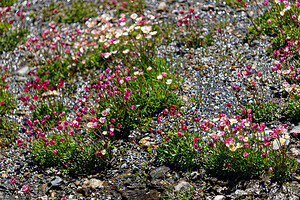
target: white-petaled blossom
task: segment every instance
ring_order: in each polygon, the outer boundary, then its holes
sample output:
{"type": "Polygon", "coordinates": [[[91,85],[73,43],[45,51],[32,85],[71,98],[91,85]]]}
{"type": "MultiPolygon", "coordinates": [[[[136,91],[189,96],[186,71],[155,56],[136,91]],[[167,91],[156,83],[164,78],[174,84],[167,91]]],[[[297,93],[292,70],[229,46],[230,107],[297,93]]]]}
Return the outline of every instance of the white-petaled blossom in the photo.
{"type": "Polygon", "coordinates": [[[122,36],[123,33],[122,30],[117,30],[115,34],[115,38],[120,38],[118,37],[122,36]]]}
{"type": "Polygon", "coordinates": [[[105,53],[104,57],[107,58],[112,54],[110,53],[105,53]]]}
{"type": "Polygon", "coordinates": [[[152,26],[144,26],[142,27],[141,28],[141,29],[144,34],[148,34],[152,29],[152,26]]]}
{"type": "Polygon", "coordinates": [[[117,44],[121,41],[120,40],[117,40],[113,41],[113,44],[117,44]]]}
{"type": "Polygon", "coordinates": [[[101,152],[102,155],[105,155],[106,154],[106,150],[104,148],[101,152]]]}
{"type": "Polygon", "coordinates": [[[229,119],[230,123],[233,124],[239,122],[235,119],[229,119]]]}
{"type": "Polygon", "coordinates": [[[157,34],[157,31],[153,31],[149,33],[151,36],[152,34],[152,36],[157,34]]]}
{"type": "Polygon", "coordinates": [[[122,22],[121,21],[120,26],[125,26],[126,24],[126,22],[122,22]]]}
{"type": "Polygon", "coordinates": [[[122,52],[125,54],[127,54],[129,51],[129,49],[127,49],[122,52]]]}
{"type": "Polygon", "coordinates": [[[107,35],[106,33],[106,38],[109,39],[110,39],[114,36],[113,35],[112,33],[108,33],[107,35]]]}
{"type": "Polygon", "coordinates": [[[138,40],[143,36],[140,34],[138,34],[136,37],[137,41],[138,40]]]}
{"type": "Polygon", "coordinates": [[[98,42],[103,43],[107,40],[106,39],[103,35],[101,35],[99,40],[98,41],[98,42]]]}
{"type": "Polygon", "coordinates": [[[105,117],[100,117],[99,121],[100,123],[104,123],[106,119],[105,117]]]}
{"type": "Polygon", "coordinates": [[[138,30],[142,27],[138,26],[134,26],[136,27],[133,29],[138,30]]]}
{"type": "Polygon", "coordinates": [[[87,125],[88,128],[92,128],[94,124],[93,122],[88,122],[87,125]]]}
{"type": "Polygon", "coordinates": [[[154,15],[148,15],[147,17],[152,20],[156,18],[155,17],[154,15]]]}
{"type": "Polygon", "coordinates": [[[168,83],[168,85],[172,83],[172,79],[168,79],[166,82],[167,85],[168,83]]]}
{"type": "Polygon", "coordinates": [[[133,19],[136,19],[138,16],[136,13],[133,13],[133,15],[132,13],[130,17],[133,19]]]}
{"type": "Polygon", "coordinates": [[[142,17],[138,17],[137,19],[136,17],[136,22],[139,22],[143,20],[143,18],[142,17]]]}
{"type": "Polygon", "coordinates": [[[164,77],[162,75],[158,75],[157,78],[159,80],[160,80],[164,77]]]}

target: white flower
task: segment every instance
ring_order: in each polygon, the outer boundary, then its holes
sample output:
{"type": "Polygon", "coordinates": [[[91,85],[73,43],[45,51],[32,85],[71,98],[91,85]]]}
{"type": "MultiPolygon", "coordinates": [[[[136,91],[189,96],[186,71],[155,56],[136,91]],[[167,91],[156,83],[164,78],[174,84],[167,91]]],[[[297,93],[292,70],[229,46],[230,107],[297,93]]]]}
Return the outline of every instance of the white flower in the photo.
{"type": "Polygon", "coordinates": [[[104,148],[101,152],[102,155],[105,155],[106,154],[106,150],[104,148]]]}
{"type": "Polygon", "coordinates": [[[123,84],[124,82],[124,80],[122,78],[119,82],[121,83],[119,84],[123,84]]]}
{"type": "Polygon", "coordinates": [[[235,119],[229,119],[229,120],[231,124],[237,123],[237,120],[235,119]]]}
{"type": "Polygon", "coordinates": [[[146,34],[147,34],[151,31],[152,27],[153,26],[145,26],[141,27],[142,32],[146,34]]]}
{"type": "Polygon", "coordinates": [[[133,29],[138,30],[142,27],[138,26],[137,26],[133,29]]]}
{"type": "Polygon", "coordinates": [[[147,16],[147,17],[152,20],[156,18],[155,17],[154,15],[151,15],[147,16]]]}
{"type": "Polygon", "coordinates": [[[123,32],[121,30],[117,30],[115,34],[115,37],[118,38],[121,36],[122,36],[123,32]]]}
{"type": "Polygon", "coordinates": [[[103,43],[107,40],[106,39],[103,35],[101,35],[99,40],[98,41],[98,42],[103,43]]]}
{"type": "Polygon", "coordinates": [[[132,13],[130,17],[133,19],[136,19],[138,16],[136,13],[133,13],[133,15],[132,13]]]}
{"type": "Polygon", "coordinates": [[[168,79],[166,82],[167,85],[168,83],[168,85],[172,83],[172,79],[168,79]]]}
{"type": "Polygon", "coordinates": [[[156,79],[160,80],[164,77],[161,75],[160,75],[156,77],[158,78],[156,79]]]}
{"type": "Polygon", "coordinates": [[[125,54],[127,54],[129,51],[129,49],[127,49],[122,52],[125,54]]]}
{"type": "Polygon", "coordinates": [[[157,31],[153,31],[148,34],[152,35],[156,35],[157,33],[157,31]]]}
{"type": "Polygon", "coordinates": [[[216,118],[212,119],[213,122],[215,122],[219,121],[219,118],[216,118]]]}
{"type": "Polygon", "coordinates": [[[110,128],[110,132],[114,132],[114,128],[110,128]]]}
{"type": "Polygon", "coordinates": [[[137,41],[138,40],[143,36],[140,34],[138,34],[136,37],[137,41]]]}
{"type": "Polygon", "coordinates": [[[112,54],[110,53],[105,53],[104,57],[107,58],[112,54]]]}
{"type": "Polygon", "coordinates": [[[121,41],[120,40],[117,40],[113,41],[113,44],[117,44],[121,41]]]}
{"type": "Polygon", "coordinates": [[[141,17],[137,18],[136,19],[137,23],[138,22],[143,20],[143,18],[141,17]]]}
{"type": "Polygon", "coordinates": [[[249,138],[248,140],[248,137],[246,137],[242,140],[245,142],[248,142],[249,138]]]}
{"type": "Polygon", "coordinates": [[[286,139],[285,138],[281,138],[279,139],[280,143],[283,143],[281,144],[285,143],[286,139]]]}
{"type": "Polygon", "coordinates": [[[120,26],[125,26],[126,24],[126,22],[122,22],[121,21],[120,26]]]}
{"type": "Polygon", "coordinates": [[[94,124],[93,122],[89,122],[88,124],[87,122],[87,127],[90,128],[92,128],[94,124]]]}
{"type": "Polygon", "coordinates": [[[135,75],[139,75],[139,71],[135,71],[134,74],[135,75]]]}
{"type": "Polygon", "coordinates": [[[99,123],[104,123],[106,118],[104,117],[100,117],[99,121],[101,122],[99,123]]]}
{"type": "Polygon", "coordinates": [[[106,33],[106,38],[109,39],[111,39],[113,37],[112,33],[108,33],[107,35],[106,33]]]}

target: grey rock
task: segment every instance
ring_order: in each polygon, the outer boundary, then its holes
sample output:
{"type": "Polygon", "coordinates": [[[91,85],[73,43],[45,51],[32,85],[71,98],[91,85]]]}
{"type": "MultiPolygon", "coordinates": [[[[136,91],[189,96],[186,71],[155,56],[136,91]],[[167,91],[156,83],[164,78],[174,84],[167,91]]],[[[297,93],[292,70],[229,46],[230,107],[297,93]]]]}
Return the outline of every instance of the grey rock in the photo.
{"type": "Polygon", "coordinates": [[[227,198],[223,195],[218,195],[213,199],[216,200],[225,200],[227,198]]]}
{"type": "Polygon", "coordinates": [[[29,67],[27,66],[25,66],[23,67],[16,72],[16,74],[21,75],[19,76],[23,76],[27,74],[29,70],[29,67]]]}
{"type": "Polygon", "coordinates": [[[195,171],[191,173],[191,179],[194,180],[198,179],[200,177],[200,173],[199,173],[196,171],[195,171]]]}
{"type": "Polygon", "coordinates": [[[166,10],[166,6],[167,6],[165,2],[162,2],[158,5],[157,10],[158,11],[165,11],[166,10]]]}
{"type": "Polygon", "coordinates": [[[178,192],[184,189],[189,187],[190,185],[191,184],[187,182],[183,180],[181,181],[174,187],[176,193],[177,192],[178,192]]]}
{"type": "Polygon", "coordinates": [[[61,178],[58,176],[57,176],[50,181],[51,186],[56,187],[60,186],[62,182],[62,178],[61,178]]]}
{"type": "Polygon", "coordinates": [[[293,132],[300,134],[300,125],[295,126],[290,132],[292,133],[293,132]]]}
{"type": "Polygon", "coordinates": [[[151,175],[152,179],[156,179],[164,177],[166,173],[170,170],[170,168],[165,166],[161,166],[163,167],[160,167],[150,172],[150,177],[151,175]]]}

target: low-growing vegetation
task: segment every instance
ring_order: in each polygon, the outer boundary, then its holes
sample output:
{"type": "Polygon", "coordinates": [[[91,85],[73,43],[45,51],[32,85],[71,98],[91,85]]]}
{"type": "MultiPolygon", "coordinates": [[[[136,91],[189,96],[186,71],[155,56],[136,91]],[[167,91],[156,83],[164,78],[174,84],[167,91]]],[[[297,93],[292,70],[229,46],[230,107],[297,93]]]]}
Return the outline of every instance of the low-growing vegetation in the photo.
{"type": "MultiPolygon", "coordinates": [[[[121,169],[109,183],[115,183],[115,177],[132,177],[131,171],[125,171],[128,160],[143,157],[149,157],[145,165],[138,163],[134,171],[158,190],[165,190],[161,199],[187,199],[200,198],[206,195],[198,196],[200,182],[208,177],[215,177],[219,180],[240,181],[265,177],[270,178],[272,182],[284,183],[294,179],[295,174],[299,168],[299,164],[294,157],[298,132],[291,133],[288,124],[300,122],[300,69],[298,60],[300,41],[297,17],[300,3],[283,1],[262,2],[264,13],[256,19],[249,17],[249,4],[260,6],[257,2],[240,0],[236,1],[226,0],[226,5],[243,8],[253,25],[249,27],[249,35],[254,37],[265,34],[275,38],[272,44],[271,50],[274,66],[268,71],[257,64],[252,55],[237,57],[233,66],[215,60],[214,55],[207,55],[203,53],[213,45],[224,42],[227,34],[231,34],[228,27],[231,22],[226,16],[220,19],[217,12],[209,6],[199,10],[190,8],[186,11],[181,6],[170,19],[144,13],[145,4],[144,0],[134,1],[90,1],[76,0],[69,3],[63,2],[52,3],[37,14],[33,11],[17,10],[16,14],[11,15],[10,6],[15,1],[1,1],[2,5],[7,7],[0,10],[6,18],[0,25],[0,51],[11,51],[19,44],[18,50],[26,57],[26,73],[14,72],[18,70],[15,66],[1,67],[0,94],[0,149],[13,148],[24,149],[28,157],[41,169],[49,168],[56,173],[63,170],[65,176],[75,176],[97,174],[93,177],[104,178],[101,174],[111,167],[121,169]],[[186,183],[186,187],[175,192],[165,188],[163,177],[173,177],[166,171],[171,171],[185,175],[194,171],[195,177],[184,177],[197,185],[186,183]],[[29,32],[22,20],[27,16],[47,21],[46,28],[27,37],[29,32]],[[210,96],[226,93],[232,96],[225,100],[206,102],[200,90],[207,90],[210,96]],[[185,72],[199,63],[203,63],[198,75],[185,72]],[[209,88],[209,79],[220,82],[222,86],[215,92],[213,87],[209,88]],[[270,87],[286,97],[274,100],[270,87]],[[184,84],[186,76],[194,80],[196,85],[184,84]],[[162,167],[158,178],[151,171],[157,167],[162,167]],[[224,111],[200,113],[207,109],[219,109],[220,106],[224,111]],[[215,22],[208,26],[203,23],[205,17],[215,22]],[[13,117],[22,124],[19,131],[18,124],[9,120],[13,117]],[[199,55],[199,59],[189,62],[188,58],[199,55]],[[127,150],[128,141],[135,150],[127,150]],[[19,78],[11,78],[11,74],[19,74],[19,78]],[[206,174],[197,175],[198,171],[205,171],[206,174]],[[206,81],[197,85],[200,78],[206,81]],[[127,159],[120,158],[126,153],[127,159]],[[17,112],[21,107],[23,112],[17,112]],[[108,8],[111,12],[105,13],[108,8]]],[[[20,192],[15,179],[11,178],[9,182],[15,189],[15,195],[33,200],[30,195],[28,184],[24,185],[20,192]]],[[[224,61],[231,56],[227,53],[229,46],[224,49],[224,61]]],[[[88,194],[90,189],[86,186],[78,188],[88,194]]],[[[166,7],[156,11],[164,16],[166,7]]],[[[14,60],[0,62],[11,66],[14,60]]],[[[181,180],[182,177],[174,177],[173,182],[181,180]]],[[[31,7],[31,2],[26,2],[27,7],[31,7]]],[[[244,199],[241,195],[234,199],[244,199]]],[[[22,5],[13,9],[22,9],[22,5]]],[[[122,192],[122,198],[128,198],[122,192]]],[[[0,156],[8,156],[1,152],[0,156]]]]}
{"type": "Polygon", "coordinates": [[[91,2],[87,2],[82,0],[75,0],[77,1],[73,1],[71,5],[67,6],[66,7],[64,2],[51,3],[49,6],[44,8],[42,12],[43,20],[46,21],[53,21],[61,23],[70,23],[81,22],[81,23],[85,22],[89,18],[97,16],[97,5],[91,2]]]}

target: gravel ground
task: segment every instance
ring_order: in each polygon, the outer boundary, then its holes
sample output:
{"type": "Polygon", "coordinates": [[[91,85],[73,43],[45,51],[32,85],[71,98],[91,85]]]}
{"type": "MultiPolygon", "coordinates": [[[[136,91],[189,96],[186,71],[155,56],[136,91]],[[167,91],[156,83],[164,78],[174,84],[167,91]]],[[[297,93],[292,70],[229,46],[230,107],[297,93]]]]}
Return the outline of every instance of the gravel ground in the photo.
{"type": "MultiPolygon", "coordinates": [[[[27,183],[31,188],[32,197],[40,197],[46,195],[51,199],[60,199],[64,196],[71,199],[156,199],[190,184],[196,185],[198,192],[194,199],[230,199],[239,195],[252,195],[258,198],[279,199],[300,199],[300,179],[299,170],[293,181],[280,185],[269,180],[253,180],[237,182],[221,181],[206,175],[202,170],[194,171],[190,174],[180,172],[176,172],[165,166],[158,167],[153,165],[153,156],[133,143],[129,143],[125,141],[118,141],[114,152],[117,156],[112,160],[110,168],[99,173],[85,176],[73,177],[54,168],[44,168],[36,165],[28,151],[22,151],[15,147],[1,149],[0,160],[0,200],[17,199],[14,188],[8,182],[10,177],[16,177],[19,187],[27,183]]],[[[214,42],[212,46],[193,49],[175,41],[158,48],[158,55],[162,56],[172,53],[174,60],[179,60],[171,66],[178,68],[178,73],[184,77],[184,88],[180,95],[185,104],[186,109],[194,108],[203,118],[214,118],[221,112],[231,115],[232,111],[225,104],[230,101],[235,107],[236,98],[231,87],[236,82],[234,75],[247,64],[256,65],[258,69],[273,77],[270,69],[275,61],[266,55],[265,49],[270,43],[271,38],[264,37],[249,43],[243,39],[247,31],[248,21],[245,12],[241,9],[235,10],[223,4],[217,6],[215,2],[203,1],[190,1],[180,0],[167,2],[152,0],[146,2],[145,14],[157,14],[160,20],[176,20],[180,9],[193,8],[203,21],[203,29],[207,34],[214,26],[213,16],[220,22],[227,16],[228,24],[222,33],[213,35],[214,42]],[[190,99],[194,96],[199,96],[203,102],[196,104],[190,104],[190,99]],[[199,70],[199,65],[203,66],[203,70],[199,70]],[[166,8],[160,7],[164,2],[166,8]],[[208,9],[214,10],[210,15],[208,9]]],[[[17,49],[11,52],[5,52],[0,55],[0,65],[9,67],[9,71],[15,74],[10,81],[11,92],[16,96],[20,96],[29,70],[28,64],[24,51],[17,49]]],[[[25,19],[31,33],[38,35],[44,28],[48,26],[48,22],[35,21],[29,18],[29,10],[38,10],[54,1],[34,0],[30,8],[24,10],[25,19]]],[[[6,115],[12,120],[20,124],[30,116],[30,111],[23,108],[22,102],[18,99],[16,108],[13,113],[6,115]]],[[[268,87],[277,88],[273,91],[266,87],[266,99],[275,98],[273,93],[281,91],[281,87],[277,79],[273,78],[273,82],[268,87]]],[[[300,144],[294,141],[292,147],[291,154],[300,161],[300,144]]],[[[77,98],[84,90],[85,80],[79,76],[78,81],[77,98]]],[[[62,101],[71,108],[75,105],[71,97],[65,97],[62,101]]],[[[12,9],[11,13],[15,13],[21,0],[12,9]]],[[[70,24],[71,28],[80,27],[80,24],[70,24]]],[[[155,134],[147,134],[152,139],[155,143],[155,134]]],[[[246,102],[252,102],[245,92],[246,102]]],[[[133,135],[138,135],[138,132],[133,132],[133,135]]]]}

